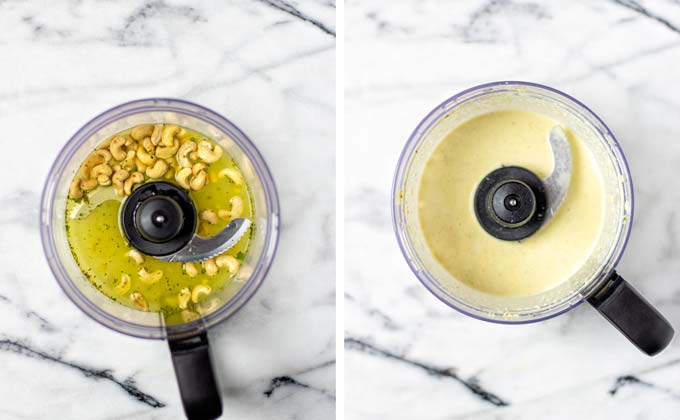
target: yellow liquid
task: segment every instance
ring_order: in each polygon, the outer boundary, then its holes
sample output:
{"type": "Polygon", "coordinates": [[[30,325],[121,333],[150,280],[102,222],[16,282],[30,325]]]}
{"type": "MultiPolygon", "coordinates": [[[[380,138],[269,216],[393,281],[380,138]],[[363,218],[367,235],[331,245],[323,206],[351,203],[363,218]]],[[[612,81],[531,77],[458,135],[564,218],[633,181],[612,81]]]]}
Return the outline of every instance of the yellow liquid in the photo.
{"type": "MultiPolygon", "coordinates": [[[[144,256],[144,261],[141,265],[132,260],[126,253],[132,249],[119,228],[119,210],[121,203],[115,199],[104,202],[84,219],[72,219],[68,216],[80,200],[68,199],[67,203],[66,220],[67,237],[74,257],[83,273],[93,285],[108,297],[126,306],[137,309],[132,303],[129,297],[130,293],[140,292],[148,302],[148,310],[152,312],[162,312],[169,324],[184,322],[180,314],[178,294],[185,287],[192,289],[195,285],[203,284],[211,286],[213,296],[231,280],[231,276],[225,268],[221,268],[215,276],[208,276],[202,268],[200,262],[195,263],[200,273],[193,278],[183,271],[182,263],[161,261],[149,256],[144,256]],[[146,284],[139,279],[138,272],[143,266],[149,272],[163,270],[163,278],[154,284],[146,284]],[[130,275],[132,287],[123,295],[116,293],[115,286],[119,284],[122,274],[130,275]]],[[[238,170],[236,164],[225,152],[219,161],[209,164],[207,171],[211,180],[201,191],[191,191],[189,194],[195,205],[198,213],[206,209],[230,209],[230,197],[239,196],[243,202],[243,217],[253,220],[253,212],[248,187],[245,182],[240,185],[235,184],[227,178],[219,178],[218,174],[222,169],[231,168],[238,170]]],[[[242,261],[247,252],[253,226],[250,231],[233,247],[225,253],[242,261]]],[[[199,220],[198,234],[205,237],[213,236],[227,225],[228,221],[220,219],[214,226],[199,220]]],[[[193,138],[197,140],[205,137],[197,133],[187,130],[186,140],[193,138]]],[[[190,301],[188,309],[194,309],[194,304],[190,301]]],[[[173,179],[162,179],[167,182],[176,183],[173,179]]],[[[96,188],[113,188],[100,186],[96,188]]]]}
{"type": "Polygon", "coordinates": [[[481,180],[490,172],[503,166],[519,166],[528,169],[544,180],[552,170],[554,164],[547,135],[557,122],[538,114],[520,111],[498,111],[479,116],[459,126],[446,137],[432,154],[424,170],[419,191],[418,213],[420,225],[426,241],[434,256],[455,279],[486,293],[504,296],[529,296],[549,290],[571,277],[585,262],[600,235],[603,222],[603,190],[601,177],[593,157],[585,144],[571,133],[567,132],[572,154],[572,177],[568,192],[562,204],[552,219],[531,236],[520,241],[506,241],[495,238],[484,230],[477,221],[473,207],[475,191],[481,180]]]}

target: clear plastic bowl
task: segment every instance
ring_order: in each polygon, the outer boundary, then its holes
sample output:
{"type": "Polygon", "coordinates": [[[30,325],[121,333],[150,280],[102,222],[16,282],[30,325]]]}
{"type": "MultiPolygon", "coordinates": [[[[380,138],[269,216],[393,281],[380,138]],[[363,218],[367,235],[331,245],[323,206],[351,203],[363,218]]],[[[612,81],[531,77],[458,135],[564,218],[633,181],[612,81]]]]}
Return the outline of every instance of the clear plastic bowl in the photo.
{"type": "Polygon", "coordinates": [[[240,309],[254,294],[262,283],[271,265],[277,247],[280,215],[277,192],[270,172],[260,153],[246,135],[232,123],[215,112],[196,104],[176,99],[153,98],[133,101],[115,107],[95,117],[81,128],[67,143],[57,157],[49,173],[43,192],[40,216],[42,241],[47,261],[59,284],[70,299],[91,318],[112,329],[136,337],[162,339],[169,337],[181,338],[198,334],[228,318],[240,309]],[[161,314],[140,311],[118,304],[97,290],[81,272],[70,251],[65,229],[65,211],[69,185],[82,161],[105,139],[118,132],[142,123],[168,123],[182,125],[211,137],[237,162],[250,188],[254,207],[254,233],[249,250],[236,277],[219,294],[222,306],[196,321],[180,324],[166,325],[161,314]]]}
{"type": "Polygon", "coordinates": [[[412,270],[425,287],[447,305],[475,318],[500,323],[523,323],[540,321],[560,314],[576,306],[596,290],[614,269],[626,246],[633,218],[633,192],[631,176],[624,156],[614,136],[601,119],[583,104],[570,96],[549,87],[527,82],[503,81],[476,86],[451,97],[438,106],[421,121],[410,137],[400,157],[394,179],[392,193],[392,213],[394,229],[402,252],[412,270]],[[552,289],[536,295],[523,297],[501,297],[479,291],[454,278],[435,258],[428,247],[418,222],[418,191],[423,169],[433,151],[448,133],[461,124],[479,115],[503,109],[531,111],[548,116],[577,134],[591,150],[602,174],[605,197],[605,225],[593,252],[583,266],[571,278],[552,289]]]}

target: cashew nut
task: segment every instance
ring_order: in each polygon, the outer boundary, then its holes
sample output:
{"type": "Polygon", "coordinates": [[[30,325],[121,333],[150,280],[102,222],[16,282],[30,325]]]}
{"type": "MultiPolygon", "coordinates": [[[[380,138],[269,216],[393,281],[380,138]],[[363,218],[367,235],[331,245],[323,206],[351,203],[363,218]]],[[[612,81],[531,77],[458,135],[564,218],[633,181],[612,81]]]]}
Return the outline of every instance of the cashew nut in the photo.
{"type": "Polygon", "coordinates": [[[207,183],[207,173],[203,170],[196,175],[191,179],[190,184],[191,189],[197,191],[203,188],[207,183]]]}
{"type": "Polygon", "coordinates": [[[192,166],[192,171],[193,175],[198,175],[201,171],[206,169],[207,166],[203,163],[197,163],[192,166]]]}
{"type": "Polygon", "coordinates": [[[83,196],[83,192],[80,186],[81,181],[78,177],[71,182],[69,190],[69,196],[74,199],[78,199],[82,197],[83,196]]]}
{"type": "Polygon", "coordinates": [[[192,172],[191,168],[183,168],[175,173],[175,179],[183,188],[187,189],[187,190],[191,188],[189,184],[189,180],[188,179],[190,175],[191,177],[192,172]]]}
{"type": "Polygon", "coordinates": [[[188,262],[183,265],[183,267],[185,272],[192,278],[198,275],[198,270],[193,262],[188,262]]]}
{"type": "Polygon", "coordinates": [[[157,160],[153,166],[146,169],[146,175],[150,178],[158,179],[162,177],[166,172],[168,168],[168,164],[163,160],[157,160]]]}
{"type": "Polygon", "coordinates": [[[189,301],[191,298],[191,292],[189,288],[185,287],[179,292],[178,296],[178,300],[179,302],[178,307],[181,309],[186,309],[189,301]]]}
{"type": "Polygon", "coordinates": [[[151,154],[154,152],[155,148],[149,137],[146,137],[142,142],[142,146],[147,152],[151,154]]]}
{"type": "Polygon", "coordinates": [[[227,267],[230,274],[235,274],[238,270],[240,266],[239,260],[234,257],[230,255],[223,254],[216,258],[216,263],[219,268],[227,267]]]}
{"type": "Polygon", "coordinates": [[[126,154],[126,158],[121,162],[121,167],[122,167],[127,170],[131,171],[135,170],[136,165],[135,162],[137,161],[136,156],[135,158],[136,154],[134,150],[128,150],[126,154]]]}
{"type": "Polygon", "coordinates": [[[239,196],[235,196],[230,199],[231,209],[229,210],[225,210],[223,209],[218,211],[219,217],[223,219],[228,220],[242,216],[243,210],[243,200],[239,196]]]}
{"type": "Polygon", "coordinates": [[[196,144],[192,141],[188,141],[181,145],[178,150],[177,155],[177,160],[182,167],[191,167],[192,163],[188,155],[190,153],[196,150],[196,144]]]}
{"type": "Polygon", "coordinates": [[[156,156],[163,159],[172,157],[176,154],[180,146],[179,141],[175,139],[173,143],[169,146],[167,146],[162,142],[156,148],[156,156]]]}
{"type": "Polygon", "coordinates": [[[125,294],[130,290],[131,286],[131,279],[129,275],[125,273],[121,275],[120,281],[114,288],[115,292],[119,295],[121,295],[121,296],[125,294]]]}
{"type": "Polygon", "coordinates": [[[201,140],[198,144],[197,151],[198,157],[202,160],[207,163],[213,163],[220,159],[223,155],[223,151],[221,147],[206,140],[201,140]]]}
{"type": "Polygon", "coordinates": [[[217,266],[214,258],[206,259],[203,263],[206,273],[209,276],[213,276],[218,272],[218,268],[217,266]]]}
{"type": "Polygon", "coordinates": [[[142,172],[146,171],[147,167],[148,166],[143,163],[137,158],[135,158],[135,166],[137,170],[138,171],[142,172]]]}
{"type": "Polygon", "coordinates": [[[133,128],[130,133],[131,137],[136,140],[141,140],[152,135],[154,128],[154,126],[150,124],[146,124],[144,125],[139,125],[133,128]]]}
{"type": "Polygon", "coordinates": [[[157,145],[160,143],[163,126],[163,124],[158,124],[154,125],[153,131],[150,137],[152,142],[152,144],[157,145]]]}
{"type": "Polygon", "coordinates": [[[112,168],[107,164],[105,163],[101,163],[103,164],[96,165],[90,172],[90,177],[92,178],[96,178],[100,176],[100,175],[111,176],[113,172],[112,168]]]}
{"type": "Polygon", "coordinates": [[[210,224],[217,224],[219,220],[217,215],[214,211],[207,209],[200,213],[200,219],[205,221],[209,223],[210,224]]]}
{"type": "Polygon", "coordinates": [[[123,146],[124,146],[126,142],[126,138],[122,136],[115,136],[111,141],[109,148],[109,150],[114,159],[121,161],[125,159],[126,155],[125,150],[123,150],[123,146]]]}
{"type": "Polygon", "coordinates": [[[198,303],[198,301],[201,297],[201,295],[205,295],[208,296],[212,290],[209,286],[204,285],[206,284],[200,284],[196,286],[194,286],[194,290],[191,291],[191,301],[195,303],[198,303]]]}
{"type": "Polygon", "coordinates": [[[133,304],[144,311],[148,311],[148,304],[146,300],[142,294],[138,292],[132,292],[129,297],[133,304]]]}
{"type": "Polygon", "coordinates": [[[103,163],[108,163],[112,160],[112,155],[108,150],[104,149],[99,149],[95,151],[95,154],[99,156],[103,159],[103,163]]]}
{"type": "Polygon", "coordinates": [[[128,178],[130,174],[127,170],[122,169],[117,171],[113,174],[112,179],[113,187],[118,196],[124,196],[124,187],[123,182],[128,178]]]}
{"type": "Polygon", "coordinates": [[[149,166],[154,164],[156,160],[156,157],[149,153],[142,147],[141,146],[137,148],[136,154],[137,152],[137,157],[144,165],[148,165],[149,166]]]}
{"type": "Polygon", "coordinates": [[[84,191],[89,191],[95,188],[99,185],[97,179],[88,179],[86,180],[82,180],[80,183],[80,188],[84,191]]]}
{"type": "Polygon", "coordinates": [[[124,190],[126,195],[130,195],[132,191],[133,186],[140,183],[144,181],[144,176],[142,173],[138,172],[133,172],[130,176],[130,177],[125,180],[124,186],[124,190]]]}
{"type": "Polygon", "coordinates": [[[210,313],[220,307],[221,303],[220,299],[215,297],[209,300],[208,305],[205,304],[205,302],[201,303],[202,304],[197,305],[196,309],[201,315],[205,315],[210,313]]]}
{"type": "Polygon", "coordinates": [[[237,185],[241,185],[243,182],[243,177],[241,173],[236,169],[234,168],[225,168],[219,172],[219,178],[228,177],[233,183],[237,185]]]}
{"type": "Polygon", "coordinates": [[[125,146],[129,149],[135,149],[136,147],[136,142],[128,135],[125,136],[125,146]]]}
{"type": "Polygon", "coordinates": [[[163,270],[157,270],[153,272],[149,273],[145,268],[141,268],[138,272],[141,281],[146,284],[153,284],[158,282],[163,276],[163,270]]]}
{"type": "Polygon", "coordinates": [[[127,256],[131,258],[133,260],[138,264],[143,264],[144,262],[144,256],[139,251],[135,249],[131,249],[127,254],[127,256]]]}
{"type": "Polygon", "coordinates": [[[174,142],[174,138],[175,134],[179,131],[179,127],[175,125],[166,125],[162,131],[161,142],[164,146],[169,147],[173,146],[174,142]]]}
{"type": "Polygon", "coordinates": [[[187,323],[192,322],[200,318],[199,314],[193,311],[189,310],[184,310],[182,311],[181,312],[181,316],[183,320],[183,321],[187,323]]]}

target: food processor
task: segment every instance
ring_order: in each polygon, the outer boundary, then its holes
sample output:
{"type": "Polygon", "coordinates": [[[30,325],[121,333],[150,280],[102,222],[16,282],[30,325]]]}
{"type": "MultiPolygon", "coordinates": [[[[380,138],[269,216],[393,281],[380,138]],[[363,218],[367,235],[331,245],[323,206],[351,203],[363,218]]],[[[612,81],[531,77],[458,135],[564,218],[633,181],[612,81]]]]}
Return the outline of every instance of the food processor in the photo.
{"type": "Polygon", "coordinates": [[[667,320],[615,271],[627,243],[633,219],[633,192],[631,176],[623,153],[613,134],[600,118],[578,100],[553,88],[529,82],[503,81],[480,85],[466,90],[448,99],[431,111],[418,125],[410,137],[399,159],[392,187],[392,212],[393,224],[399,245],[410,268],[426,288],[445,304],[473,318],[504,324],[518,324],[541,321],[561,314],[587,301],[644,353],[654,355],[664,349],[672,340],[673,330],[667,320]],[[419,222],[419,188],[425,166],[434,151],[449,133],[472,119],[492,112],[505,110],[524,111],[544,115],[558,124],[548,135],[554,162],[553,174],[542,180],[526,168],[511,166],[499,168],[482,179],[470,204],[485,231],[499,240],[512,241],[521,240],[547,224],[566,194],[570,175],[570,159],[560,127],[564,127],[584,141],[602,176],[604,198],[602,230],[586,260],[568,279],[549,289],[533,295],[506,296],[483,292],[455,278],[437,259],[428,246],[419,222]]]}
{"type": "Polygon", "coordinates": [[[262,156],[247,136],[230,121],[211,110],[193,103],[176,99],[152,98],[128,102],[108,110],[89,121],[69,140],[57,157],[49,173],[43,192],[40,216],[41,236],[47,261],[59,284],[69,298],[92,319],[116,331],[136,337],[168,340],[185,413],[189,419],[214,419],[222,414],[222,403],[212,366],[207,333],[208,329],[229,318],[248,302],[263,282],[274,258],[278,239],[280,213],[277,192],[270,172],[262,156]],[[249,248],[238,272],[224,288],[215,292],[221,304],[194,320],[169,324],[160,312],[144,312],[118,303],[97,290],[82,273],[70,250],[65,225],[67,199],[71,182],[81,163],[100,143],[114,134],[141,124],[162,124],[183,126],[210,137],[236,162],[250,190],[254,220],[236,219],[214,237],[204,238],[196,235],[196,211],[188,195],[172,183],[154,182],[140,186],[121,205],[121,230],[133,247],[150,256],[167,261],[196,261],[216,255],[227,249],[251,228],[249,248]]]}

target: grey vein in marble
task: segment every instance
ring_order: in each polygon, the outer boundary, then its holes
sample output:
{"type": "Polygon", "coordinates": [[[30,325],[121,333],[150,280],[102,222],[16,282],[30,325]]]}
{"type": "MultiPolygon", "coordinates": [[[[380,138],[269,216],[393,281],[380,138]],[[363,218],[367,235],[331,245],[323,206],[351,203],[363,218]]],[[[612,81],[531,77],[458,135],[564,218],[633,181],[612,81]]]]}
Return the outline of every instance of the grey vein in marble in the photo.
{"type": "Polygon", "coordinates": [[[106,369],[98,369],[89,367],[66,360],[56,355],[51,354],[45,351],[34,348],[18,339],[4,338],[0,340],[0,351],[9,352],[31,358],[42,360],[53,363],[73,369],[81,373],[86,377],[96,380],[106,380],[112,382],[117,385],[133,398],[153,408],[160,408],[165,407],[165,404],[154,397],[138,388],[133,377],[129,377],[122,380],[116,378],[110,370],[106,369]]]}
{"type": "Polygon", "coordinates": [[[456,372],[454,368],[443,368],[410,359],[387,350],[378,347],[363,340],[357,338],[347,337],[345,340],[345,348],[349,350],[354,350],[371,355],[378,356],[397,361],[423,370],[428,374],[435,377],[452,379],[465,387],[477,397],[486,402],[498,407],[508,406],[510,403],[504,399],[483,388],[474,377],[466,380],[460,377],[456,372]]]}
{"type": "Polygon", "coordinates": [[[256,0],[275,9],[281,11],[302,21],[313,25],[325,33],[334,37],[336,36],[335,30],[318,20],[305,14],[297,8],[292,3],[282,0],[256,0]]]}
{"type": "Polygon", "coordinates": [[[637,2],[632,0],[609,0],[614,3],[624,7],[633,11],[642,16],[653,20],[666,27],[672,31],[680,34],[680,27],[677,26],[664,17],[650,11],[637,2]]]}

